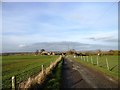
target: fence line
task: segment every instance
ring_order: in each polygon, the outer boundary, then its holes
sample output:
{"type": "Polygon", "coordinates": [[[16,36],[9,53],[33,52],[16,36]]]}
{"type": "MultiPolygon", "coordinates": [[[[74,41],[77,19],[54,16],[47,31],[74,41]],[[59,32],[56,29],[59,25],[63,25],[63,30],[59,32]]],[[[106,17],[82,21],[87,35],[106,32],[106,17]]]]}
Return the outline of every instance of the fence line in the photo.
{"type": "MultiPolygon", "coordinates": [[[[30,78],[26,81],[23,82],[19,84],[19,89],[30,88],[32,88],[37,85],[39,85],[39,86],[43,84],[46,79],[49,74],[50,76],[51,71],[56,67],[58,63],[62,60],[62,56],[60,56],[56,61],[50,64],[50,66],[45,69],[44,70],[44,65],[40,66],[42,67],[42,71],[35,77],[34,78],[30,78]]],[[[25,89],[25,90],[26,90],[27,89],[25,89]]]]}
{"type": "MultiPolygon", "coordinates": [[[[81,56],[81,60],[88,62],[89,62],[89,58],[90,59],[90,63],[94,65],[93,59],[92,55],[91,57],[87,56],[81,56]]],[[[108,70],[110,70],[109,62],[108,61],[107,56],[105,60],[106,62],[107,71],[108,70]]],[[[99,56],[96,57],[96,62],[97,66],[101,66],[100,65],[99,59],[100,61],[99,56]]]]}
{"type": "MultiPolygon", "coordinates": [[[[26,71],[21,72],[14,75],[16,80],[16,84],[15,85],[17,89],[18,85],[23,79],[22,79],[20,79],[24,77],[24,75],[28,76],[27,72],[31,71],[30,70],[26,70],[26,71]],[[23,72],[24,74],[25,75],[22,74],[23,72]],[[21,77],[18,77],[19,76],[21,77]]],[[[9,87],[5,87],[4,83],[2,86],[2,88],[6,88],[11,89],[12,87],[12,77],[14,76],[10,76],[9,78],[3,80],[6,81],[7,81],[8,85],[7,86],[9,87]]],[[[42,66],[40,65],[37,66],[31,69],[33,70],[37,69],[35,68],[42,66]]],[[[27,79],[25,78],[24,78],[25,81],[27,79]]],[[[34,73],[35,75],[37,74],[35,73],[34,73]]],[[[45,62],[44,64],[46,64],[45,62]]],[[[48,62],[47,61],[47,63],[48,63],[48,62]]],[[[37,73],[38,73],[38,72],[37,71],[37,73]]]]}

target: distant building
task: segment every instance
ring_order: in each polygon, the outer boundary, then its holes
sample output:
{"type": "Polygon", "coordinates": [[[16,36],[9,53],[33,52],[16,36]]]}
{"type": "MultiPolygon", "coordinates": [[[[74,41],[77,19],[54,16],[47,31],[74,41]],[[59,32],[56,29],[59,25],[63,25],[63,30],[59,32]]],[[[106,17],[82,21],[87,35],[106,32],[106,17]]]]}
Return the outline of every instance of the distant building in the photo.
{"type": "Polygon", "coordinates": [[[52,55],[56,55],[55,52],[52,52],[52,55]]]}
{"type": "Polygon", "coordinates": [[[43,51],[42,53],[41,51],[41,55],[48,55],[48,52],[47,51],[43,51]]]}

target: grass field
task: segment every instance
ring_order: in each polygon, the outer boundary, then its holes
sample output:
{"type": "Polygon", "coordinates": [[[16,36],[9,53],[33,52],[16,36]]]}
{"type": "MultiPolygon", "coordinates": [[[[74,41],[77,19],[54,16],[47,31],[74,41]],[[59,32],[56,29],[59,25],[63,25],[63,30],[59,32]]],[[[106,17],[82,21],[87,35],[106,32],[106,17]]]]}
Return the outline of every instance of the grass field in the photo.
{"type": "Polygon", "coordinates": [[[88,56],[84,56],[84,58],[82,57],[81,59],[81,56],[74,58],[73,56],[69,56],[70,59],[71,57],[71,59],[76,61],[87,66],[96,70],[98,70],[104,73],[105,74],[106,74],[116,79],[118,79],[119,76],[120,78],[120,71],[118,69],[118,56],[104,56],[98,57],[98,66],[97,63],[97,56],[92,56],[92,61],[91,60],[91,56],[86,57],[88,56]],[[109,68],[109,70],[108,70],[106,62],[106,57],[108,62],[109,68]],[[91,62],[93,61],[93,63],[91,62]]]}
{"type": "Polygon", "coordinates": [[[27,79],[28,77],[38,74],[39,71],[40,73],[42,63],[45,67],[48,67],[50,65],[51,61],[55,61],[59,56],[36,56],[32,55],[34,56],[30,55],[32,56],[3,56],[2,59],[2,88],[11,88],[11,78],[12,76],[16,76],[17,81],[17,85],[22,81],[27,79]]]}

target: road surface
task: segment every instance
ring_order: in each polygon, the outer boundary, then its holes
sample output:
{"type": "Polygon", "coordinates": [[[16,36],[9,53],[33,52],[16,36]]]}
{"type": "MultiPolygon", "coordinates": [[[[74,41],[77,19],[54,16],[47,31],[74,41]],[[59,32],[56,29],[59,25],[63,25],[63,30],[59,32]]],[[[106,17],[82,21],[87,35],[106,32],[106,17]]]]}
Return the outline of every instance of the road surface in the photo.
{"type": "Polygon", "coordinates": [[[62,83],[61,88],[92,88],[96,89],[103,88],[118,88],[118,85],[116,81],[109,77],[104,75],[101,73],[97,71],[91,69],[85,66],[80,64],[80,63],[74,61],[67,58],[64,58],[64,60],[62,72],[62,83]]]}

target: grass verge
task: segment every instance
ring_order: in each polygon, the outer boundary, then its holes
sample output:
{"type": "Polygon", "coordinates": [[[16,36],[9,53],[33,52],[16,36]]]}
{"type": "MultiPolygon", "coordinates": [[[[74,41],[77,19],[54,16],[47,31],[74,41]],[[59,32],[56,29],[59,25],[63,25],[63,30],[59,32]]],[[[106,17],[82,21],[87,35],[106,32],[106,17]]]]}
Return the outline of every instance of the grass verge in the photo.
{"type": "Polygon", "coordinates": [[[54,70],[53,70],[49,80],[48,81],[45,85],[43,89],[44,90],[54,90],[52,89],[56,90],[60,90],[61,76],[62,64],[63,60],[60,61],[60,62],[54,70]]]}
{"type": "Polygon", "coordinates": [[[83,65],[96,71],[98,71],[103,74],[108,76],[116,80],[116,81],[120,80],[117,78],[120,78],[120,71],[116,72],[113,72],[99,66],[98,67],[95,63],[94,65],[90,63],[85,62],[82,60],[79,59],[81,58],[74,58],[71,56],[68,57],[73,60],[82,64],[83,65]]]}

